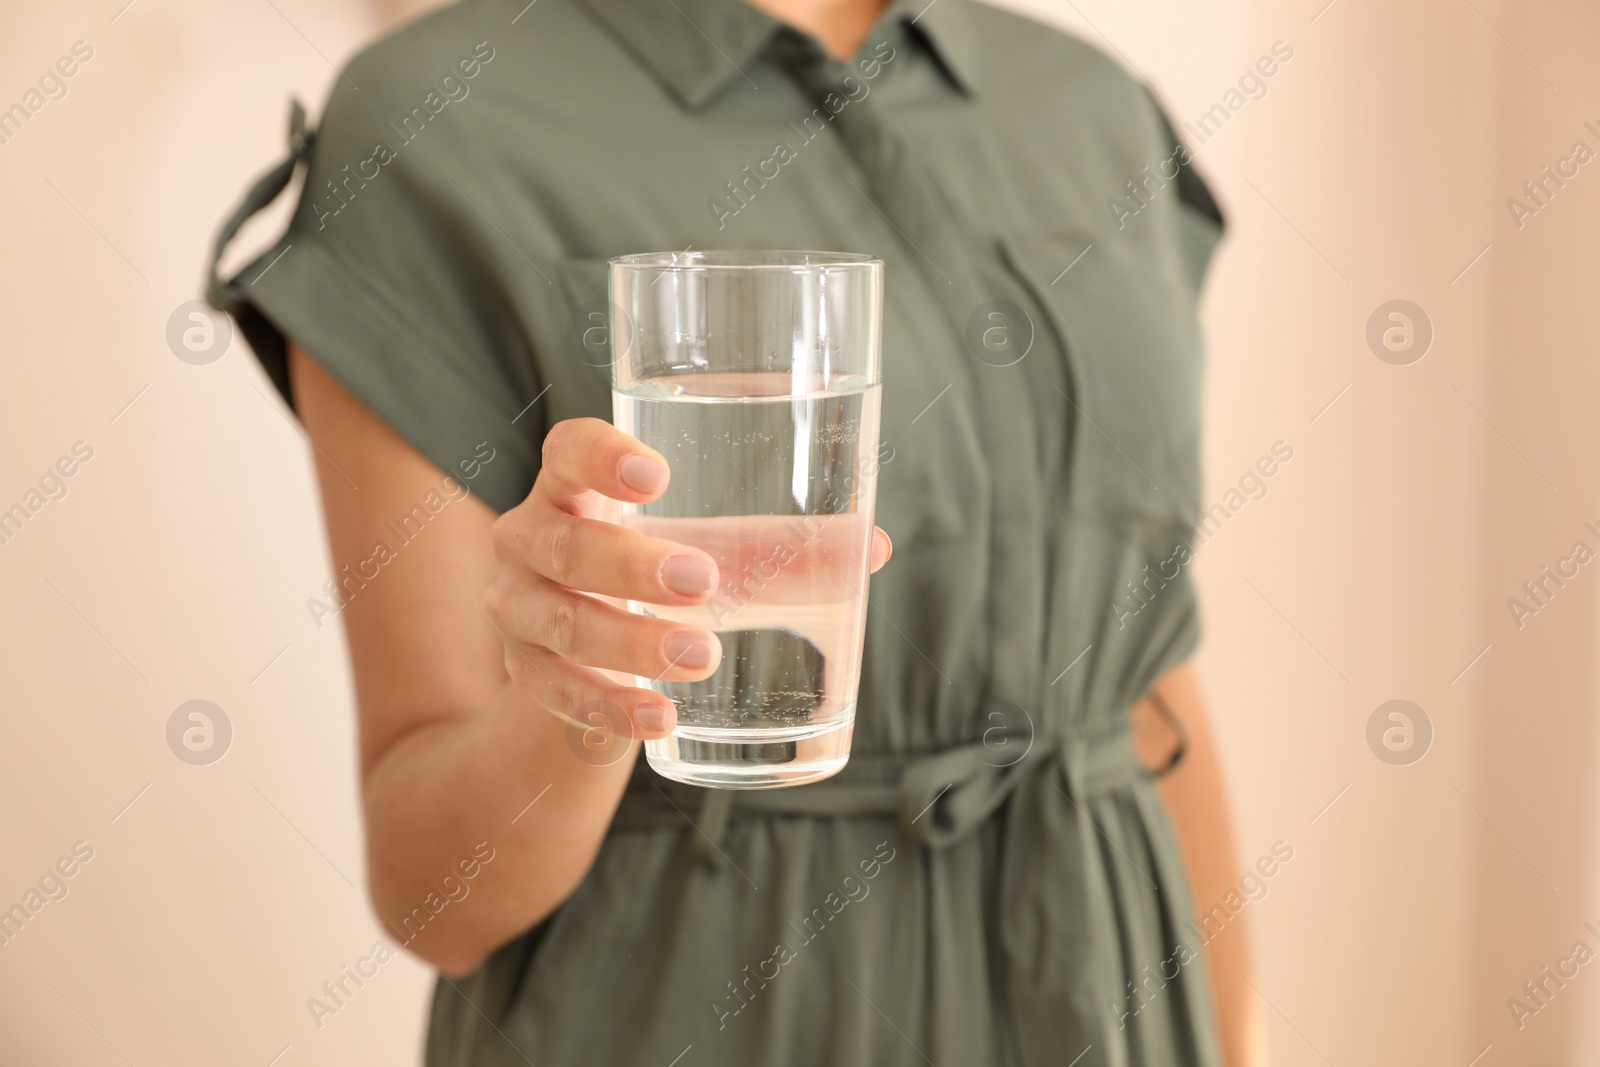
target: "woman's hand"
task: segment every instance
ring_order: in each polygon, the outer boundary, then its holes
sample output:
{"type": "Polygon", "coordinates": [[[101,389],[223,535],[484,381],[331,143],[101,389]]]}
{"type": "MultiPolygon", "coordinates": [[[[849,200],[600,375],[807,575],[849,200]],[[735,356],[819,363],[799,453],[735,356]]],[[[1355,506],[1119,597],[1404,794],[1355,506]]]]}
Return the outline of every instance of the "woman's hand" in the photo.
{"type": "MultiPolygon", "coordinates": [[[[625,737],[658,737],[670,729],[674,712],[666,698],[607,675],[607,669],[675,679],[703,678],[716,667],[716,637],[701,627],[632,615],[607,598],[624,597],[662,605],[659,611],[708,625],[714,615],[704,606],[718,577],[704,553],[761,544],[761,539],[697,539],[695,549],[603,521],[623,502],[657,499],[670,477],[659,455],[600,421],[587,419],[561,423],[547,436],[543,469],[527,501],[502,517],[475,495],[455,500],[358,590],[339,615],[346,628],[358,698],[369,881],[376,914],[395,928],[439,887],[439,878],[485,841],[497,854],[475,879],[469,906],[450,906],[405,945],[451,977],[472,972],[491,951],[540,922],[568,898],[595,860],[632,771],[627,747],[596,749],[548,709],[625,737]],[[487,607],[470,594],[490,590],[487,607]]],[[[443,474],[297,345],[290,346],[290,366],[297,405],[312,439],[334,560],[360,560],[392,536],[388,522],[439,488],[443,474]]],[[[791,565],[804,569],[836,561],[823,536],[791,565]]],[[[719,556],[726,581],[736,581],[743,562],[737,552],[719,556]]],[[[890,546],[880,532],[872,547],[875,564],[887,558],[890,546]]]]}
{"type": "MultiPolygon", "coordinates": [[[[618,602],[628,600],[681,608],[704,605],[720,585],[718,563],[703,550],[629,529],[615,523],[616,502],[640,504],[656,500],[669,484],[670,470],[660,454],[599,419],[585,418],[558,422],[545,437],[541,470],[527,500],[494,522],[494,549],[501,568],[486,597],[489,614],[508,645],[504,661],[510,677],[544,709],[587,726],[604,725],[642,740],[666,736],[676,723],[676,711],[669,697],[621,682],[608,671],[671,681],[697,681],[712,675],[721,660],[721,645],[714,632],[703,627],[631,613],[618,602]]],[[[893,551],[886,533],[874,529],[871,568],[877,570],[893,551]]]]}

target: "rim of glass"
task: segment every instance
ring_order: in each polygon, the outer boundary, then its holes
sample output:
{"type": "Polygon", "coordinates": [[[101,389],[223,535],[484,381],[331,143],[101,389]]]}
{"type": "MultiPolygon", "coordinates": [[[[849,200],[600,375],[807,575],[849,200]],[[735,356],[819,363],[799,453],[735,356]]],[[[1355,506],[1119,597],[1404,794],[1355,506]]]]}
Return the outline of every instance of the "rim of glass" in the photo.
{"type": "Polygon", "coordinates": [[[607,265],[639,270],[678,272],[727,269],[821,270],[848,269],[883,265],[881,258],[865,254],[845,253],[816,250],[693,250],[689,251],[637,253],[610,258],[607,265]]]}

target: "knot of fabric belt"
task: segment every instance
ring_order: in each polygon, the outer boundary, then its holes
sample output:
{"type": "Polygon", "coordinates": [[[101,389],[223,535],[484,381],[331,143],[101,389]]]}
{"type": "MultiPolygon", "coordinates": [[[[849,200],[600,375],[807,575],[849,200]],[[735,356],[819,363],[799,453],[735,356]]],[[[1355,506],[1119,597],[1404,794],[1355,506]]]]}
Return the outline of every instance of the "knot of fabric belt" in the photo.
{"type": "Polygon", "coordinates": [[[1032,721],[1014,705],[996,704],[985,713],[992,725],[973,743],[931,753],[864,754],[854,758],[839,775],[810,785],[764,790],[703,789],[695,811],[694,788],[651,781],[647,790],[631,787],[616,818],[619,829],[692,823],[691,849],[696,858],[717,867],[727,860],[722,851],[732,812],[798,816],[893,816],[907,836],[933,849],[947,848],[975,832],[1025,783],[1034,782],[1033,788],[1056,788],[1076,806],[1093,797],[1111,792],[1147,774],[1134,755],[1129,729],[1090,735],[1069,730],[1038,733],[1032,721]]]}

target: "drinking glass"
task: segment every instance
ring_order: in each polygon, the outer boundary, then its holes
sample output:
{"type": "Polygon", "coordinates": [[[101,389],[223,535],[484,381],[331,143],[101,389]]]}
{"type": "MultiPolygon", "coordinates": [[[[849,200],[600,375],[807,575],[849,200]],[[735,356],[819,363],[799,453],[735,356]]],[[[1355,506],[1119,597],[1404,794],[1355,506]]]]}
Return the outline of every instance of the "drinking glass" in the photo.
{"type": "Polygon", "coordinates": [[[691,252],[624,255],[608,264],[615,425],[662,454],[672,468],[669,487],[657,501],[620,509],[625,526],[707,551],[720,568],[720,584],[706,605],[686,608],[631,602],[631,611],[712,629],[722,642],[722,658],[716,673],[701,682],[638,681],[674,701],[679,721],[670,737],[646,743],[647,760],[662,775],[685,783],[722,788],[763,788],[802,784],[835,774],[848,760],[862,659],[879,442],[882,261],[868,256],[806,251],[691,252]]]}

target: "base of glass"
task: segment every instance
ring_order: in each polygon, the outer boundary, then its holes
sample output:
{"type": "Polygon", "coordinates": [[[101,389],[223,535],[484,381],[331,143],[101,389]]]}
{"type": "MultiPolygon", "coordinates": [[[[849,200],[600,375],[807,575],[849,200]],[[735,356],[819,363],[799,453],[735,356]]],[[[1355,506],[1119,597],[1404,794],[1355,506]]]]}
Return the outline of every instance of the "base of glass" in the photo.
{"type": "Polygon", "coordinates": [[[736,730],[679,726],[671,736],[644,744],[650,766],[664,777],[690,785],[726,789],[763,789],[799,785],[827,778],[842,769],[848,760],[853,730],[853,714],[843,720],[820,727],[736,730]]]}

